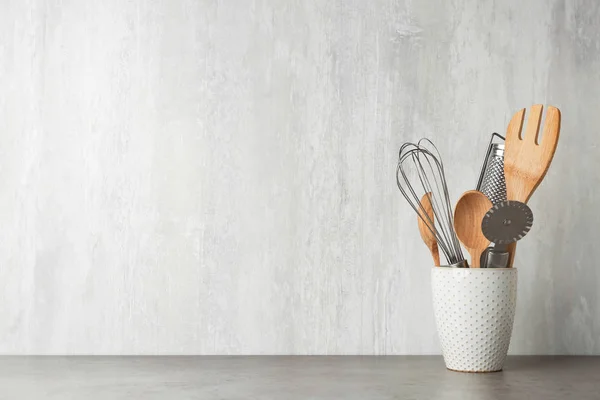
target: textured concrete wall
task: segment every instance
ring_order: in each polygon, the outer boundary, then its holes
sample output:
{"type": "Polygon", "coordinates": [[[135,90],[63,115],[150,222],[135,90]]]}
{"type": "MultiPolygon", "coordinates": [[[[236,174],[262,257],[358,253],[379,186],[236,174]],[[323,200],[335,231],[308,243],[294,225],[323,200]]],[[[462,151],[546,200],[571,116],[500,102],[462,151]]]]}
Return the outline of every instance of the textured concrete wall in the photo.
{"type": "Polygon", "coordinates": [[[439,145],[447,166],[453,199],[474,186],[490,131],[503,131],[513,111],[537,102],[555,104],[563,111],[562,137],[552,168],[530,203],[536,218],[531,234],[520,244],[516,264],[520,271],[518,306],[511,353],[600,353],[600,295],[598,186],[600,107],[600,3],[594,0],[564,1],[334,1],[322,0],[134,1],[108,0],[83,1],[0,1],[0,353],[173,354],[387,354],[440,352],[431,309],[428,253],[418,235],[415,217],[395,187],[395,163],[400,143],[428,135],[439,145]]]}

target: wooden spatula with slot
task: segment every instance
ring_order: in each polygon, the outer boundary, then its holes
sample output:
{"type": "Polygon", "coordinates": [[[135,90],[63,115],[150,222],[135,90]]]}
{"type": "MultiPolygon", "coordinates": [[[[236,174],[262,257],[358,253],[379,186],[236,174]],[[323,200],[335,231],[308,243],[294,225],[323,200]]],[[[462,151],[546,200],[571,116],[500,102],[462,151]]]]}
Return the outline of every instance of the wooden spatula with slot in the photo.
{"type": "MultiPolygon", "coordinates": [[[[524,133],[522,133],[525,109],[518,111],[512,118],[507,128],[504,156],[504,168],[508,200],[515,200],[527,203],[531,196],[539,185],[547,172],[556,150],[560,132],[561,114],[558,108],[551,106],[547,106],[546,117],[542,137],[539,137],[540,124],[542,119],[543,105],[533,105],[528,114],[528,120],[524,133]]],[[[509,246],[510,258],[508,267],[512,267],[516,247],[516,243],[509,246]]]]}

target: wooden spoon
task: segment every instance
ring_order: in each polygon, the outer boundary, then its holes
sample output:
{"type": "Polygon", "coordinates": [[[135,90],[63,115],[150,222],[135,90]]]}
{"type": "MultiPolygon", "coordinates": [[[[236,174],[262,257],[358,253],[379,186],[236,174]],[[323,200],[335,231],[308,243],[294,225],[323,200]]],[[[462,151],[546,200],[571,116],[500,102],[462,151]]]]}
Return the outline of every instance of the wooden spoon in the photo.
{"type": "Polygon", "coordinates": [[[471,268],[480,268],[480,258],[483,251],[489,246],[490,242],[483,234],[481,227],[482,221],[485,214],[492,206],[491,202],[483,193],[473,190],[464,193],[459,200],[456,206],[454,214],[454,227],[458,238],[469,252],[471,256],[471,268]]]}
{"type": "MultiPolygon", "coordinates": [[[[530,108],[527,124],[524,133],[522,133],[525,113],[525,108],[514,114],[507,128],[504,156],[504,168],[508,200],[516,200],[526,204],[545,176],[555,153],[560,133],[561,115],[559,108],[547,105],[546,118],[542,138],[538,138],[542,118],[543,106],[538,104],[530,108]]],[[[512,267],[516,249],[516,242],[509,246],[510,259],[508,267],[512,267]]]]}
{"type": "Polygon", "coordinates": [[[421,204],[421,209],[419,210],[418,223],[419,231],[422,239],[430,251],[434,261],[434,266],[440,266],[440,259],[437,241],[433,232],[429,229],[428,224],[432,227],[434,226],[434,214],[431,202],[431,192],[427,192],[422,198],[420,202],[421,204]],[[424,222],[421,216],[422,216],[425,220],[424,222]]]}

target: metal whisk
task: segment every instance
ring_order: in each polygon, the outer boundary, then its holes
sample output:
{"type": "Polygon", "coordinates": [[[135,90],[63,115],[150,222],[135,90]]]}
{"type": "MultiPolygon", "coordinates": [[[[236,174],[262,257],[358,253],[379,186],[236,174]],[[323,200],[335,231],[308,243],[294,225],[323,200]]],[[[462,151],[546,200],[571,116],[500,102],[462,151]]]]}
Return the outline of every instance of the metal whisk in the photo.
{"type": "Polygon", "coordinates": [[[434,236],[449,265],[464,263],[465,258],[454,229],[453,213],[446,181],[444,167],[438,150],[429,139],[421,139],[417,144],[411,143],[404,143],[400,149],[396,174],[398,188],[408,202],[434,236]],[[420,202],[421,196],[431,191],[431,203],[433,210],[434,218],[432,219],[428,216],[420,202]],[[416,186],[411,180],[415,180],[416,186]]]}

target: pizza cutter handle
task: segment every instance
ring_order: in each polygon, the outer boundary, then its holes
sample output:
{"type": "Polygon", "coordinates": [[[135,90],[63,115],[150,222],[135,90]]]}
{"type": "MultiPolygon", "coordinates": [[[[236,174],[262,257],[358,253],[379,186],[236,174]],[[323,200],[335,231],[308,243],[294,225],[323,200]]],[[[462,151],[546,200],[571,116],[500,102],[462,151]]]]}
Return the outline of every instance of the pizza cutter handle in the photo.
{"type": "Polygon", "coordinates": [[[482,253],[481,257],[480,264],[482,268],[507,268],[508,266],[510,255],[507,250],[507,245],[497,245],[494,247],[489,247],[482,253]]]}

